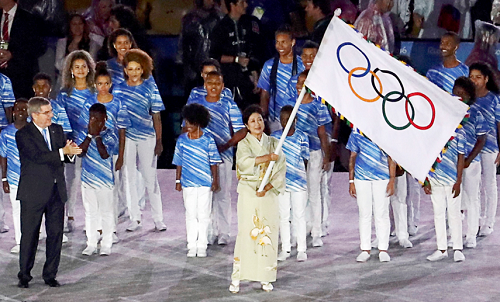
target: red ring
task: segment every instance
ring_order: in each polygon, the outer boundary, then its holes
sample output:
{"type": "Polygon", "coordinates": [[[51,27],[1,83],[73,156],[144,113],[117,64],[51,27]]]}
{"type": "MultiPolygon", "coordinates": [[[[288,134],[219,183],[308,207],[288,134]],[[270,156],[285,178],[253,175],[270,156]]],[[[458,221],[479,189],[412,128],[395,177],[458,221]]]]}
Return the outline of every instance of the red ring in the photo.
{"type": "Polygon", "coordinates": [[[430,123],[426,126],[420,126],[414,123],[412,119],[410,117],[408,109],[408,101],[405,102],[405,107],[406,115],[410,123],[416,128],[420,130],[426,130],[432,127],[433,124],[435,119],[435,108],[433,103],[429,97],[420,92],[413,92],[415,93],[408,94],[407,99],[408,100],[413,96],[420,96],[427,100],[427,101],[430,105],[432,110],[432,117],[430,123]]]}

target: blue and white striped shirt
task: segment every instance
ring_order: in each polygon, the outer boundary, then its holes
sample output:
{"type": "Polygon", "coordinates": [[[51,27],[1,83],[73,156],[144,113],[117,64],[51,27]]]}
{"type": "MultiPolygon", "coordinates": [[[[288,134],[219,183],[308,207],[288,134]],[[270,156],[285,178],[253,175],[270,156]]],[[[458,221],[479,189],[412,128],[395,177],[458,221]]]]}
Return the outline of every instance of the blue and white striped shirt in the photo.
{"type": "Polygon", "coordinates": [[[189,139],[187,133],[181,134],[178,139],[176,145],[173,160],[173,164],[182,167],[181,180],[182,187],[211,187],[212,183],[212,175],[210,166],[223,162],[220,157],[214,140],[212,136],[205,131],[199,139],[189,139]]]}
{"type": "MultiPolygon", "coordinates": [[[[286,137],[282,148],[286,158],[286,191],[296,192],[301,191],[307,191],[307,180],[304,160],[309,160],[309,139],[304,133],[298,130],[295,130],[294,134],[286,137]]],[[[280,139],[283,132],[283,130],[274,131],[271,136],[280,139]]]]}
{"type": "Polygon", "coordinates": [[[297,121],[296,128],[304,133],[308,136],[309,140],[309,148],[313,151],[321,149],[321,144],[320,139],[317,132],[319,127],[331,123],[332,120],[329,112],[326,106],[317,99],[315,99],[311,102],[306,104],[300,104],[297,114],[297,121]]]}
{"type": "Polygon", "coordinates": [[[497,123],[500,122],[500,100],[499,96],[489,92],[486,96],[478,98],[474,104],[470,107],[477,107],[481,112],[486,122],[487,132],[488,130],[487,136],[486,143],[484,147],[481,152],[484,153],[493,153],[499,151],[497,141],[497,123]]]}
{"type": "Polygon", "coordinates": [[[441,162],[437,166],[432,177],[436,182],[443,186],[450,186],[454,185],[457,180],[457,170],[458,154],[465,154],[466,143],[465,132],[464,127],[458,129],[456,134],[453,140],[449,142],[448,147],[446,151],[441,159],[441,162]]]}
{"type": "Polygon", "coordinates": [[[15,100],[16,100],[13,91],[11,80],[5,75],[0,73],[0,94],[2,106],[0,106],[0,128],[4,128],[9,125],[5,109],[14,106],[15,100]]]}
{"type": "MultiPolygon", "coordinates": [[[[465,136],[466,144],[464,153],[466,157],[471,153],[477,141],[477,138],[482,135],[487,135],[488,131],[487,125],[482,113],[481,112],[478,107],[473,105],[469,109],[469,118],[467,122],[463,125],[465,136]]],[[[478,154],[473,160],[472,162],[480,162],[480,154],[478,154]]]]}
{"type": "Polygon", "coordinates": [[[68,139],[75,141],[78,139],[79,133],[83,131],[83,129],[79,123],[79,118],[82,111],[83,105],[87,100],[95,95],[95,93],[88,89],[81,90],[73,89],[70,95],[64,90],[59,93],[56,99],[56,102],[65,109],[72,129],[72,132],[67,135],[68,139]]]}
{"type": "Polygon", "coordinates": [[[300,73],[297,74],[291,77],[288,83],[285,94],[285,105],[294,105],[298,96],[298,93],[296,87],[300,73]]]}
{"type": "Polygon", "coordinates": [[[458,66],[451,68],[447,68],[442,64],[434,67],[428,70],[426,76],[430,81],[449,93],[452,93],[455,81],[458,77],[462,76],[469,77],[469,67],[466,65],[460,62],[458,66]]]}
{"type": "MultiPolygon", "coordinates": [[[[106,128],[114,130],[116,136],[118,137],[118,129],[125,129],[130,126],[130,122],[126,106],[115,96],[110,102],[106,103],[101,103],[106,107],[107,119],[105,124],[106,128]]],[[[90,107],[94,104],[99,103],[97,99],[97,94],[87,100],[84,105],[79,120],[80,125],[85,129],[85,132],[89,132],[87,131],[88,125],[90,119],[89,115],[89,111],[90,107]]],[[[109,154],[118,155],[118,144],[116,144],[115,149],[110,151],[108,149],[109,154]]]]}
{"type": "MultiPolygon", "coordinates": [[[[237,132],[244,127],[241,112],[233,99],[221,93],[221,98],[216,102],[208,102],[204,96],[200,95],[188,100],[187,104],[196,103],[201,105],[208,109],[210,113],[210,121],[208,126],[204,129],[214,138],[217,145],[220,146],[228,142],[231,138],[233,133],[237,132]]],[[[225,162],[232,162],[233,156],[233,148],[229,148],[221,154],[222,160],[225,162]]]]}
{"type": "Polygon", "coordinates": [[[14,125],[15,124],[11,124],[0,132],[0,156],[7,158],[7,180],[10,186],[18,186],[19,182],[20,174],[20,164],[19,153],[15,137],[15,135],[18,130],[14,125]]]}
{"type": "Polygon", "coordinates": [[[70,122],[67,114],[65,108],[60,105],[56,100],[51,100],[51,105],[53,110],[53,114],[52,123],[62,126],[63,130],[65,134],[72,132],[72,130],[70,122]]]}
{"type": "Polygon", "coordinates": [[[121,100],[126,107],[129,116],[130,124],[126,131],[126,137],[135,141],[142,140],[156,135],[153,125],[152,113],[158,113],[165,109],[163,102],[154,84],[145,80],[141,85],[135,86],[130,86],[125,82],[116,86],[113,91],[113,95],[121,100]]]}
{"type": "MultiPolygon", "coordinates": [[[[278,66],[276,78],[276,95],[275,99],[270,98],[269,103],[269,116],[270,120],[274,120],[279,121],[279,117],[280,113],[282,107],[288,103],[288,99],[286,95],[287,86],[292,75],[293,62],[288,64],[284,64],[279,61],[278,66]]],[[[275,57],[265,62],[260,75],[257,86],[260,88],[270,92],[270,76],[275,57]]],[[[305,68],[303,65],[302,60],[299,55],[297,58],[297,74],[300,74],[305,68]]]]}
{"type": "MultiPolygon", "coordinates": [[[[81,177],[82,185],[87,188],[98,189],[106,188],[111,190],[114,186],[114,172],[113,157],[111,156],[110,150],[114,150],[116,145],[118,144],[118,139],[115,133],[112,129],[106,129],[100,133],[100,135],[109,155],[110,155],[107,159],[102,159],[99,153],[95,139],[92,139],[90,144],[86,153],[82,158],[82,170],[81,177]]],[[[86,133],[80,131],[77,143],[79,145],[86,139],[86,133]]]]}
{"type": "Polygon", "coordinates": [[[358,180],[374,181],[379,180],[386,180],[390,178],[389,171],[388,158],[386,153],[382,151],[379,147],[370,140],[356,132],[354,130],[350,135],[346,148],[351,151],[357,153],[355,165],[355,173],[354,178],[358,180]]]}

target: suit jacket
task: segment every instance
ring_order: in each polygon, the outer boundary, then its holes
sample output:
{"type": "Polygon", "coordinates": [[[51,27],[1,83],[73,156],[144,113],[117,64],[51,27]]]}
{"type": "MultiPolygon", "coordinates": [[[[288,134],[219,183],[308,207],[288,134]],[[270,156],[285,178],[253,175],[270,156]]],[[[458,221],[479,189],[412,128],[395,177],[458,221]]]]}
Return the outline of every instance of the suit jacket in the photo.
{"type": "Polygon", "coordinates": [[[17,195],[17,199],[22,201],[42,203],[48,202],[52,195],[54,183],[56,183],[60,197],[63,202],[67,201],[67,196],[64,172],[64,166],[60,156],[59,149],[64,147],[66,143],[66,139],[61,125],[53,124],[48,127],[50,135],[52,151],[50,151],[43,136],[36,126],[31,122],[21,129],[16,134],[16,140],[19,152],[21,167],[21,173],[17,195]]]}
{"type": "MultiPolygon", "coordinates": [[[[12,58],[9,60],[7,68],[0,70],[11,79],[16,97],[24,97],[28,98],[32,96],[32,90],[31,88],[33,76],[38,72],[38,59],[43,53],[45,49],[45,45],[40,35],[40,30],[42,24],[39,18],[24,10],[18,5],[17,10],[12,25],[9,40],[8,50],[12,53],[12,58]]],[[[2,9],[2,14],[4,13],[2,9]]]]}

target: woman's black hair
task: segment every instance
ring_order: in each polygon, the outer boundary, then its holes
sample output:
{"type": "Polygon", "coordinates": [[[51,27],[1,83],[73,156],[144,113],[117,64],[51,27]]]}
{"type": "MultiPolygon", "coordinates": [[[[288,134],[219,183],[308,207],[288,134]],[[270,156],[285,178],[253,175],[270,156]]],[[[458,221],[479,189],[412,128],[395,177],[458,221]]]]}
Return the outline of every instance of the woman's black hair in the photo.
{"type": "Polygon", "coordinates": [[[469,75],[472,70],[478,70],[483,76],[488,77],[488,81],[486,84],[486,89],[496,94],[500,94],[500,89],[496,83],[496,79],[491,68],[487,64],[479,62],[477,62],[472,64],[469,68],[469,75]]]}
{"type": "Polygon", "coordinates": [[[246,126],[248,123],[249,117],[254,113],[259,113],[257,114],[263,115],[263,111],[260,105],[254,104],[253,104],[249,106],[243,111],[242,117],[243,115],[243,122],[246,126]]]}
{"type": "Polygon", "coordinates": [[[96,79],[100,76],[108,76],[112,81],[112,78],[109,72],[107,63],[105,62],[107,61],[100,61],[96,63],[95,72],[95,79],[98,80],[96,79]]]}
{"type": "Polygon", "coordinates": [[[221,67],[219,62],[216,60],[212,58],[208,58],[201,63],[200,68],[200,72],[203,72],[203,68],[206,66],[213,66],[217,69],[216,70],[220,72],[221,71],[221,67]]]}
{"type": "Polygon", "coordinates": [[[210,114],[208,110],[203,106],[199,104],[194,103],[184,106],[182,110],[182,117],[191,124],[200,126],[201,128],[205,128],[208,126],[210,119],[210,114]]]}
{"type": "Polygon", "coordinates": [[[456,87],[460,87],[464,89],[464,91],[468,94],[470,99],[467,103],[469,106],[473,104],[474,103],[476,99],[476,95],[475,86],[471,79],[468,78],[464,76],[460,76],[455,80],[454,84],[454,88],[456,87]]]}
{"type": "Polygon", "coordinates": [[[133,33],[136,33],[141,30],[140,24],[134,11],[129,7],[122,4],[114,5],[111,10],[110,14],[115,17],[120,24],[120,28],[126,29],[133,33]]]}

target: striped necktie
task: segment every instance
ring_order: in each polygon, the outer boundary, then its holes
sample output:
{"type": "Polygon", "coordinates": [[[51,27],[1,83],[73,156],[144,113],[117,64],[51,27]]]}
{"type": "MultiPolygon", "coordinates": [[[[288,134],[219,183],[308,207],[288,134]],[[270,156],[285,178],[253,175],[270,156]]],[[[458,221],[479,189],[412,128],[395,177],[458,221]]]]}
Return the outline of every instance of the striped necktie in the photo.
{"type": "Polygon", "coordinates": [[[6,13],[3,15],[5,16],[3,25],[2,30],[2,39],[5,41],[9,41],[9,33],[8,29],[9,21],[9,15],[10,14],[6,13]]]}

